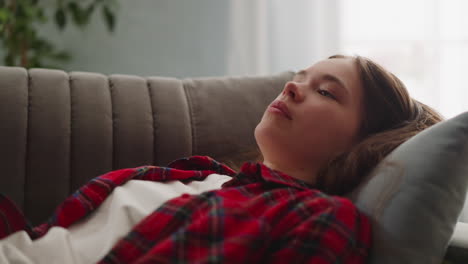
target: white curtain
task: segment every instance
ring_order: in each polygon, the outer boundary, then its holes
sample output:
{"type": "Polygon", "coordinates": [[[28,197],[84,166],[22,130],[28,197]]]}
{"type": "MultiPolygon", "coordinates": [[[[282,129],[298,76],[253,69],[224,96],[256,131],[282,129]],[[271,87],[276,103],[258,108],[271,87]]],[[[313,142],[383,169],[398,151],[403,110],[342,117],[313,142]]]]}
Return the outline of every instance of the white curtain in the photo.
{"type": "MultiPolygon", "coordinates": [[[[227,75],[245,75],[268,74],[288,70],[297,70],[308,66],[316,61],[337,53],[366,56],[378,62],[401,78],[413,97],[433,107],[447,118],[468,110],[468,89],[466,82],[468,71],[468,1],[462,0],[395,0],[389,1],[373,0],[230,0],[230,9],[229,44],[227,56],[227,75]]],[[[468,222],[468,196],[466,206],[462,216],[463,221],[468,222]]]]}
{"type": "Polygon", "coordinates": [[[227,74],[231,75],[248,74],[266,74],[279,72],[287,70],[295,70],[309,66],[314,62],[338,52],[339,44],[338,0],[322,0],[318,1],[304,0],[230,0],[230,16],[229,39],[227,74]]]}

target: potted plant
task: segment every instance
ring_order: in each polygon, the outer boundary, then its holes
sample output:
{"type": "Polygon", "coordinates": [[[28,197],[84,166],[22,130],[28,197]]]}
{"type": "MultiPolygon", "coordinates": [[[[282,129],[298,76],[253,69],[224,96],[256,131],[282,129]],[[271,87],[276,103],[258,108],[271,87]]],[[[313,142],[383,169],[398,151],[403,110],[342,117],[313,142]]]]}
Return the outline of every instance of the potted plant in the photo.
{"type": "Polygon", "coordinates": [[[113,31],[115,27],[115,10],[117,6],[117,0],[53,0],[48,1],[30,0],[0,0],[0,46],[3,50],[4,54],[3,63],[8,66],[19,66],[27,68],[37,67],[56,68],[48,63],[53,62],[63,62],[69,60],[71,57],[70,53],[65,50],[58,50],[52,42],[45,37],[38,34],[37,26],[45,23],[52,19],[57,27],[62,31],[71,24],[83,28],[89,23],[92,14],[99,10],[109,31],[113,31]]]}

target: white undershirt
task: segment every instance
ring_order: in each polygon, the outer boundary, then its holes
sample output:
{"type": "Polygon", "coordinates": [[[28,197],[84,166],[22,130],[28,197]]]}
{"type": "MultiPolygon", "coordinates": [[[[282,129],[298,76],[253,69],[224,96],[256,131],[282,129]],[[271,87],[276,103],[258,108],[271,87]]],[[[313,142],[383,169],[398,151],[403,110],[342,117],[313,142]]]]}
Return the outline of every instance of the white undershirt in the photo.
{"type": "Polygon", "coordinates": [[[231,179],[228,175],[211,174],[203,181],[194,181],[188,184],[184,184],[178,181],[164,183],[136,180],[132,180],[121,186],[116,188],[97,210],[87,218],[66,229],[58,227],[51,228],[46,235],[33,241],[29,237],[25,231],[17,232],[0,241],[0,263],[45,263],[49,264],[56,263],[94,263],[100,260],[112,247],[117,241],[128,233],[133,226],[168,200],[184,193],[195,194],[220,188],[223,183],[231,179]]]}

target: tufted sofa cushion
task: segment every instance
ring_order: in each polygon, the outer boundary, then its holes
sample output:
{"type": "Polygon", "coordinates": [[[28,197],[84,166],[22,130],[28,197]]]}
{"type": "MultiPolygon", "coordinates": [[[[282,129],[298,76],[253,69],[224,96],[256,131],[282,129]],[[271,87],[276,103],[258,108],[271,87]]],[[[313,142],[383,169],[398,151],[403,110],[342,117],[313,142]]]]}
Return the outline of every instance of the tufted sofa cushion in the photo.
{"type": "Polygon", "coordinates": [[[293,76],[292,72],[260,77],[229,77],[186,79],[116,75],[105,76],[97,73],[74,72],[68,73],[59,70],[37,69],[28,70],[16,67],[0,67],[0,171],[4,174],[0,178],[0,191],[13,199],[34,223],[42,222],[65,197],[90,179],[106,172],[121,168],[152,164],[164,166],[169,162],[180,157],[194,155],[207,155],[217,158],[240,150],[254,143],[253,130],[268,103],[278,94],[284,85],[293,76]]]}

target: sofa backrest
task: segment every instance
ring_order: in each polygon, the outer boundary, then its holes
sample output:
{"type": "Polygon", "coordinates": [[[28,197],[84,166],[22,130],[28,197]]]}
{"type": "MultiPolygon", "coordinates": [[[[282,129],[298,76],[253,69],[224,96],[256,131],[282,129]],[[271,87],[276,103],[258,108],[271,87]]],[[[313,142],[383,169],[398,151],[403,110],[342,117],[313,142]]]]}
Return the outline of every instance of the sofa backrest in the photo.
{"type": "Polygon", "coordinates": [[[221,77],[189,79],[180,79],[160,77],[144,77],[125,75],[105,75],[94,73],[75,72],[67,73],[59,70],[37,69],[28,70],[16,67],[0,67],[0,178],[0,191],[13,199],[34,224],[42,222],[64,198],[92,178],[112,170],[151,164],[162,166],[175,159],[192,155],[208,155],[215,158],[222,157],[254,145],[253,131],[267,105],[273,100],[292,76],[292,71],[274,75],[257,77],[221,77]]]}

